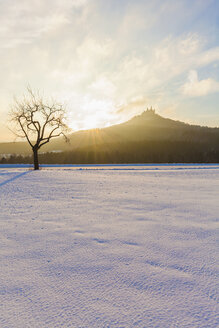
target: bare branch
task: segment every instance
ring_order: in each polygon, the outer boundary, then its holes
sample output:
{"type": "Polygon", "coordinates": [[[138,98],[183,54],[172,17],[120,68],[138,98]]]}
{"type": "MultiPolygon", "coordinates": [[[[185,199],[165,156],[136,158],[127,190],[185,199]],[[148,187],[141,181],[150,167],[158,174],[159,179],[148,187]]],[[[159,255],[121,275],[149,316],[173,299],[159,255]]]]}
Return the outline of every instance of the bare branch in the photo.
{"type": "Polygon", "coordinates": [[[58,137],[62,135],[67,139],[65,132],[69,131],[65,121],[65,110],[61,104],[53,100],[51,101],[44,100],[40,95],[39,92],[34,92],[28,85],[27,90],[27,94],[22,97],[21,101],[14,97],[14,103],[10,114],[11,122],[15,124],[16,129],[14,129],[14,133],[18,136],[26,139],[31,147],[36,150],[40,149],[44,145],[49,142],[53,138],[58,137]]]}
{"type": "Polygon", "coordinates": [[[18,122],[21,128],[21,129],[23,132],[30,146],[33,147],[33,145],[30,140],[28,134],[25,130],[21,122],[20,118],[18,118],[18,122]]]}
{"type": "Polygon", "coordinates": [[[39,149],[44,145],[49,142],[52,138],[58,137],[62,135],[64,136],[67,141],[67,138],[63,132],[61,132],[55,135],[50,136],[50,138],[44,138],[47,140],[45,141],[41,144],[40,143],[39,149]]]}

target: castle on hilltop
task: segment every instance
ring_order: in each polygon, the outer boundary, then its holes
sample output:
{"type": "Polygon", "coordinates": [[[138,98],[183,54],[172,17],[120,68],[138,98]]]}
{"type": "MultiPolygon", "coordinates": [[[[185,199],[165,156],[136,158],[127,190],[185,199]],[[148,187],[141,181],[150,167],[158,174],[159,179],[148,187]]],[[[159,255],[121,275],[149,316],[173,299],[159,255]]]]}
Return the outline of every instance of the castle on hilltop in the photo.
{"type": "Polygon", "coordinates": [[[144,112],[150,114],[155,114],[155,109],[152,108],[152,105],[151,108],[146,108],[148,109],[144,112]]]}

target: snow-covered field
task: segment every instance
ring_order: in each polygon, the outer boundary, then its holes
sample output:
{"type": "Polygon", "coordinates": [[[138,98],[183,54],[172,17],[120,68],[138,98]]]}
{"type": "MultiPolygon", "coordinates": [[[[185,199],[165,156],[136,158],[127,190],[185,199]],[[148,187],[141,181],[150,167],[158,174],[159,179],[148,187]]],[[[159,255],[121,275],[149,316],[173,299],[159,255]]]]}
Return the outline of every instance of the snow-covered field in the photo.
{"type": "Polygon", "coordinates": [[[7,328],[104,327],[187,328],[215,328],[219,325],[218,286],[218,233],[219,205],[219,165],[161,166],[101,166],[45,168],[38,172],[19,167],[9,168],[5,166],[0,169],[0,328],[7,328]]]}

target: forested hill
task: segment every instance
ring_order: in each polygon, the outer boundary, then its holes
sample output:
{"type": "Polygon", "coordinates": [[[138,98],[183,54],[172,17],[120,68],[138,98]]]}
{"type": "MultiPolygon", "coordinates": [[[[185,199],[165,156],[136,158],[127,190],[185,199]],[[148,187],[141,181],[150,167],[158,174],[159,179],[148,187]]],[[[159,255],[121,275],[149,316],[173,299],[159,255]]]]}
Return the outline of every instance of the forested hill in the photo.
{"type": "MultiPolygon", "coordinates": [[[[60,151],[65,152],[66,162],[117,162],[128,162],[169,161],[219,161],[219,128],[213,128],[191,125],[158,116],[153,110],[148,110],[124,123],[116,125],[106,128],[81,131],[76,132],[70,135],[70,143],[66,144],[62,138],[58,138],[51,141],[46,147],[42,148],[42,152],[49,152],[60,151]]],[[[0,154],[27,154],[29,150],[29,146],[25,143],[8,143],[6,144],[0,144],[0,154]]],[[[56,161],[62,162],[64,154],[55,153],[49,155],[56,161]]]]}

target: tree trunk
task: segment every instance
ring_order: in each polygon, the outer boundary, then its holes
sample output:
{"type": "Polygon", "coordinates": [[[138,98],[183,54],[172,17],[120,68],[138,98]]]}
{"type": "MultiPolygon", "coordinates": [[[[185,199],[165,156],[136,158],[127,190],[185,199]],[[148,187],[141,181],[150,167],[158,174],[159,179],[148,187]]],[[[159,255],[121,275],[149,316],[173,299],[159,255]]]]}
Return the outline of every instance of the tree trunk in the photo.
{"type": "Polygon", "coordinates": [[[39,170],[38,154],[38,149],[37,148],[33,148],[33,156],[34,166],[34,170],[39,170]]]}

